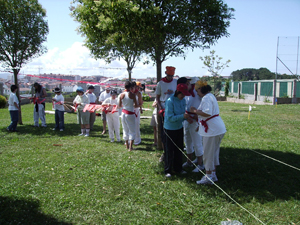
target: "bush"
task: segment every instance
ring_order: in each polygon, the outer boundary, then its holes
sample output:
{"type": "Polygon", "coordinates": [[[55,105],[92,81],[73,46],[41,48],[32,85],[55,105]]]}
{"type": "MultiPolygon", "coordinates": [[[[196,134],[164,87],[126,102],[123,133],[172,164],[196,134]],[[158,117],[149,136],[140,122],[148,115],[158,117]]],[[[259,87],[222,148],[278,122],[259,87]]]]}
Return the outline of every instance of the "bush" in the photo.
{"type": "Polygon", "coordinates": [[[6,107],[7,101],[5,97],[1,95],[0,96],[0,108],[5,108],[6,107]]]}
{"type": "Polygon", "coordinates": [[[145,101],[150,101],[151,100],[149,95],[148,95],[144,93],[142,95],[142,100],[145,101]]]}

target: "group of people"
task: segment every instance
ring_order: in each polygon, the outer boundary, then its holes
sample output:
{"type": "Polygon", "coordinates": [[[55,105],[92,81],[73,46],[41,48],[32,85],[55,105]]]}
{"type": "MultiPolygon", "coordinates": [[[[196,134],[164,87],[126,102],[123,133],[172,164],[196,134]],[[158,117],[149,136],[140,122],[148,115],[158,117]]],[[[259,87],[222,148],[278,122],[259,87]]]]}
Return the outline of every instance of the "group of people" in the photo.
{"type": "MultiPolygon", "coordinates": [[[[200,170],[206,170],[206,175],[196,183],[200,184],[210,184],[217,181],[216,168],[220,163],[219,161],[220,143],[226,132],[225,124],[219,115],[219,109],[217,101],[215,97],[211,92],[212,90],[211,86],[195,77],[190,80],[183,76],[177,80],[173,78],[176,68],[167,66],[165,72],[166,76],[159,81],[156,88],[156,98],[153,105],[158,110],[154,110],[151,124],[154,128],[154,145],[157,145],[156,132],[156,123],[160,130],[163,149],[164,172],[166,177],[171,177],[173,173],[186,174],[184,168],[196,166],[193,172],[200,172],[200,170]],[[188,157],[186,162],[182,162],[184,145],[188,157]],[[192,159],[195,153],[195,160],[192,159]],[[157,113],[158,120],[155,119],[157,113]]],[[[141,143],[140,127],[140,114],[143,113],[142,108],[141,82],[137,82],[125,81],[125,91],[118,96],[116,91],[112,90],[109,86],[105,86],[105,91],[100,94],[98,107],[101,104],[101,118],[103,122],[103,130],[102,134],[106,134],[106,124],[108,126],[110,142],[114,142],[116,136],[117,142],[121,142],[120,133],[120,123],[119,116],[121,113],[121,118],[123,130],[123,137],[126,147],[129,151],[133,151],[133,145],[137,145],[141,143]]],[[[75,111],[77,111],[77,120],[80,125],[81,131],[79,135],[88,137],[90,132],[93,128],[96,114],[95,110],[91,111],[85,109],[87,105],[97,105],[97,100],[93,86],[89,86],[86,92],[79,86],[76,91],[77,95],[73,102],[75,111]]],[[[34,126],[38,127],[40,118],[42,127],[46,127],[45,112],[45,105],[46,89],[39,84],[35,82],[34,113],[34,126]]],[[[56,95],[52,100],[55,111],[55,126],[54,130],[64,131],[64,99],[59,88],[55,88],[54,91],[56,95]]],[[[6,129],[10,131],[16,131],[17,121],[18,123],[19,102],[16,96],[17,86],[12,84],[9,102],[9,109],[11,117],[11,124],[6,129]]]]}
{"type": "Polygon", "coordinates": [[[198,172],[205,169],[206,175],[201,178],[196,184],[211,184],[217,181],[216,168],[220,163],[219,161],[220,143],[226,132],[225,124],[219,115],[219,109],[217,101],[215,97],[211,92],[212,90],[211,86],[197,78],[189,79],[182,77],[177,80],[173,79],[175,72],[175,67],[166,67],[165,77],[158,82],[156,90],[156,103],[158,107],[159,120],[158,120],[164,152],[163,156],[165,177],[171,177],[173,172],[185,175],[186,171],[182,168],[197,166],[192,172],[198,172]],[[185,145],[188,158],[186,162],[182,163],[184,145],[185,145]],[[195,152],[196,159],[192,160],[193,152],[195,152]]]}

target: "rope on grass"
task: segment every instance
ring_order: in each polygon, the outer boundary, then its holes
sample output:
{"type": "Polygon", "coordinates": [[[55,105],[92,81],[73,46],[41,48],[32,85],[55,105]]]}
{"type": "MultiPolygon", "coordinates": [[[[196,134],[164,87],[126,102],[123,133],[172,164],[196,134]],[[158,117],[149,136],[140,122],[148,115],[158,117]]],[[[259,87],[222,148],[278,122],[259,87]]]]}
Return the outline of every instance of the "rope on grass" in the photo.
{"type": "Polygon", "coordinates": [[[300,169],[291,165],[288,164],[276,159],[262,153],[260,153],[254,150],[250,149],[247,150],[249,150],[265,157],[277,162],[292,168],[296,170],[300,171],[300,169]]]}
{"type": "MultiPolygon", "coordinates": [[[[264,223],[257,217],[251,212],[244,207],[235,200],[228,194],[219,186],[208,177],[208,178],[212,183],[213,184],[220,190],[230,199],[241,208],[248,213],[255,219],[262,224],[265,225],[265,223],[264,223]]],[[[185,154],[183,150],[178,147],[170,137],[165,131],[165,129],[163,129],[163,130],[166,135],[178,149],[182,152],[184,156],[188,159],[187,155],[185,154]]],[[[199,170],[204,176],[206,175],[203,171],[199,170]]],[[[198,166],[196,165],[191,161],[194,166],[198,166]]]]}

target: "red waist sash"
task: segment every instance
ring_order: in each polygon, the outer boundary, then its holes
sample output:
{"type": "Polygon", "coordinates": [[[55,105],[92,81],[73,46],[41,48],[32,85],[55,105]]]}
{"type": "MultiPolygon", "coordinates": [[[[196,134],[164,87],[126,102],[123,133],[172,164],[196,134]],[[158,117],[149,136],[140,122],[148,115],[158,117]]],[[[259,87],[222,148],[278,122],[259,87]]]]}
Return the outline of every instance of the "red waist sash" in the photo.
{"type": "Polygon", "coordinates": [[[127,109],[122,109],[122,112],[125,114],[131,114],[129,115],[133,114],[137,117],[136,113],[131,111],[125,110],[127,109]]]}
{"type": "Polygon", "coordinates": [[[214,115],[210,117],[205,120],[201,120],[200,122],[203,127],[204,125],[205,131],[207,134],[208,126],[206,122],[211,119],[215,117],[219,116],[219,114],[215,114],[217,115],[214,115]]]}

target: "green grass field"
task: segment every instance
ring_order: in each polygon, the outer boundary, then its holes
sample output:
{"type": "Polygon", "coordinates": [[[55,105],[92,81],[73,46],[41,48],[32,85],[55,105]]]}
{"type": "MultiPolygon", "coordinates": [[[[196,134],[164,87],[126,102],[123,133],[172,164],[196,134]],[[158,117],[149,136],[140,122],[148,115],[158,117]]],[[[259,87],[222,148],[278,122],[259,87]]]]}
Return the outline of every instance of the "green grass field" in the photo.
{"type": "MultiPolygon", "coordinates": [[[[142,143],[134,152],[128,152],[122,143],[111,143],[108,134],[102,135],[102,122],[98,117],[90,137],[78,137],[80,129],[76,122],[76,114],[65,114],[65,132],[54,131],[54,115],[46,114],[48,128],[33,128],[33,105],[22,105],[23,125],[18,126],[19,132],[11,133],[5,131],[10,122],[8,109],[0,109],[0,224],[204,224],[221,224],[221,221],[237,220],[245,224],[300,224],[300,105],[255,106],[248,121],[248,105],[219,102],[220,114],[226,125],[227,132],[221,144],[220,163],[217,185],[248,211],[243,209],[215,186],[200,186],[195,183],[202,175],[193,173],[188,169],[188,174],[175,176],[170,179],[166,179],[163,172],[163,166],[158,160],[162,152],[152,147],[153,135],[150,119],[141,120],[142,143]],[[262,223],[255,219],[249,212],[263,222],[262,223]],[[274,159],[284,162],[289,165],[280,163],[274,159]]],[[[51,104],[46,104],[46,110],[51,110],[51,104]]],[[[143,106],[150,108],[150,101],[143,106]]],[[[152,112],[147,111],[144,115],[150,116],[152,112]]]]}

